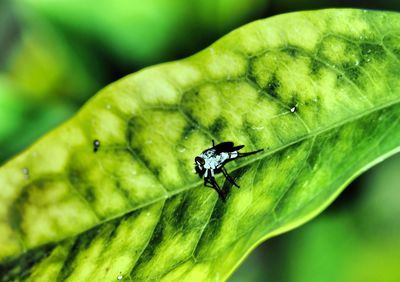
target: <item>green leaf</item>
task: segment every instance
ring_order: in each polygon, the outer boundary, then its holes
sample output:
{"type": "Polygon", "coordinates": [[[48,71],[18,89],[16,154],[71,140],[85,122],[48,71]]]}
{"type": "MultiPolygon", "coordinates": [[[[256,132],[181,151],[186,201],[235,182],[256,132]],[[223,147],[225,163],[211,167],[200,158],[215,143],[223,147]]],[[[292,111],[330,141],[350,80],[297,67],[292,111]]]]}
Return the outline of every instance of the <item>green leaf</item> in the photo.
{"type": "Polygon", "coordinates": [[[355,10],[323,10],[288,14],[252,23],[235,31],[193,57],[143,70],[108,86],[86,104],[76,116],[52,132],[0,169],[0,254],[2,261],[1,271],[3,280],[24,280],[115,281],[120,274],[123,279],[142,280],[189,281],[224,280],[259,242],[296,227],[321,212],[351,180],[368,168],[399,150],[400,146],[400,15],[396,13],[355,10]],[[216,179],[230,193],[226,203],[221,202],[213,190],[205,187],[193,171],[193,158],[211,145],[211,139],[245,144],[248,151],[264,147],[264,152],[227,165],[227,169],[242,188],[230,187],[221,175],[216,179]],[[98,151],[93,150],[93,140],[100,140],[98,151]]]}

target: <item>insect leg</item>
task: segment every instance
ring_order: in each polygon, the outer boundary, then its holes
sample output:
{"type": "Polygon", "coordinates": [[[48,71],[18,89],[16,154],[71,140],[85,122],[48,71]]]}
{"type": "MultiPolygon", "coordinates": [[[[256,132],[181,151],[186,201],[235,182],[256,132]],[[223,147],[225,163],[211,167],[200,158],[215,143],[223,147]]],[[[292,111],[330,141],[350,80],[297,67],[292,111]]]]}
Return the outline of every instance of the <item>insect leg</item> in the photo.
{"type": "Polygon", "coordinates": [[[228,173],[224,167],[222,167],[221,170],[226,178],[230,183],[238,188],[240,188],[240,187],[228,173]]]}
{"type": "Polygon", "coordinates": [[[208,178],[204,178],[204,186],[207,187],[213,188],[213,186],[208,184],[209,183],[209,179],[208,178]]]}
{"type": "Polygon", "coordinates": [[[213,188],[215,187],[210,184],[210,185],[207,184],[212,182],[210,181],[212,176],[211,177],[209,169],[206,169],[205,172],[204,182],[204,186],[207,187],[213,188]]]}
{"type": "Polygon", "coordinates": [[[204,180],[204,186],[206,187],[213,188],[218,194],[221,199],[221,200],[225,201],[226,197],[225,195],[220,188],[216,181],[214,177],[209,177],[211,178],[205,177],[204,180]]]}
{"type": "Polygon", "coordinates": [[[212,185],[212,188],[217,191],[218,194],[220,199],[224,202],[226,201],[226,196],[221,189],[216,181],[214,177],[210,178],[209,180],[212,185]]]}
{"type": "Polygon", "coordinates": [[[215,145],[215,143],[213,139],[212,138],[212,142],[213,148],[215,145]]]}

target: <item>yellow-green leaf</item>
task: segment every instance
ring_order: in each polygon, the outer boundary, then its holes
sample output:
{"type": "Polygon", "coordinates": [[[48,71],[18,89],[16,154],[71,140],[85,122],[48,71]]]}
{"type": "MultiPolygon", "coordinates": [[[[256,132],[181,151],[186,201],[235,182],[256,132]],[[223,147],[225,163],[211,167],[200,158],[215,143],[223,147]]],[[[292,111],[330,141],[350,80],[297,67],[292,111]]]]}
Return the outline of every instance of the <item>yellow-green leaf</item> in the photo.
{"type": "Polygon", "coordinates": [[[79,281],[151,280],[178,281],[225,280],[240,262],[260,241],[296,227],[313,217],[329,204],[352,179],[372,165],[400,149],[400,15],[396,13],[336,9],[289,14],[255,22],[233,32],[200,53],[189,58],[146,69],[109,85],[84,106],[76,116],[0,168],[0,251],[2,280],[52,281],[56,280],[79,281]],[[231,187],[220,175],[217,180],[230,193],[226,203],[221,202],[213,190],[205,187],[193,170],[193,157],[210,146],[212,140],[245,144],[248,151],[263,148],[264,152],[227,165],[228,170],[242,188],[231,187]]]}

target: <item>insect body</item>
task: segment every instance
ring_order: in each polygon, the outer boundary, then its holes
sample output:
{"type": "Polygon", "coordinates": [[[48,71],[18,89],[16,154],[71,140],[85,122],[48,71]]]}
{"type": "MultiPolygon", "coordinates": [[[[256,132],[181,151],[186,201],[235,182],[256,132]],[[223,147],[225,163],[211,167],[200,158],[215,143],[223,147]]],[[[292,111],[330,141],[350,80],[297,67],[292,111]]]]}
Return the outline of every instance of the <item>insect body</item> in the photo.
{"type": "Polygon", "coordinates": [[[212,140],[212,147],[203,151],[200,155],[195,158],[195,169],[197,174],[202,178],[204,177],[204,185],[211,188],[215,189],[219,195],[222,200],[225,200],[225,195],[219,186],[215,179],[215,175],[222,172],[226,179],[233,185],[239,188],[239,186],[234,180],[228,173],[224,167],[225,164],[233,160],[238,158],[247,156],[263,151],[263,149],[251,152],[244,153],[240,153],[239,150],[243,148],[245,145],[234,146],[234,142],[225,142],[215,145],[214,140],[212,140]]]}

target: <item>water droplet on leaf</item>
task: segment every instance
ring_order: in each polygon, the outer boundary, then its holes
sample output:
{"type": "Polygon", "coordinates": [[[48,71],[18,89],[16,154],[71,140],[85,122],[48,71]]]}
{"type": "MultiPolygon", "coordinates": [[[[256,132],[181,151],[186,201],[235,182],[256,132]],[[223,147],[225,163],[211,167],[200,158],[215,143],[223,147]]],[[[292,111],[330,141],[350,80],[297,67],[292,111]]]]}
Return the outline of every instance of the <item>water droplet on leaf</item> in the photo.
{"type": "Polygon", "coordinates": [[[29,177],[29,169],[25,167],[22,169],[22,173],[23,172],[25,178],[28,179],[29,177]]]}
{"type": "Polygon", "coordinates": [[[176,148],[177,151],[181,153],[185,152],[186,151],[186,147],[185,147],[182,145],[177,145],[176,148]]]}
{"type": "Polygon", "coordinates": [[[254,130],[260,130],[264,129],[264,126],[252,126],[251,128],[254,130]]]}

